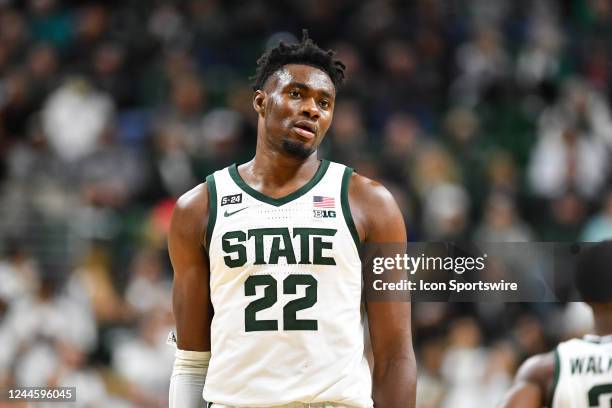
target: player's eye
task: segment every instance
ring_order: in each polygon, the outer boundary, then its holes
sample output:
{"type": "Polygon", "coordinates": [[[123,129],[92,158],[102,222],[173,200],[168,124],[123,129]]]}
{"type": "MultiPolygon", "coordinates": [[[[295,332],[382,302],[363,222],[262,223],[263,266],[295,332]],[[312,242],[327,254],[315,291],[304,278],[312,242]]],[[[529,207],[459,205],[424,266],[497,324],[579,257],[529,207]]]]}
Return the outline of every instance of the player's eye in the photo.
{"type": "Polygon", "coordinates": [[[330,106],[330,101],[326,99],[324,99],[319,102],[320,106],[324,109],[328,109],[330,106]]]}
{"type": "Polygon", "coordinates": [[[299,98],[301,95],[300,91],[295,89],[289,92],[289,95],[293,98],[299,98]]]}

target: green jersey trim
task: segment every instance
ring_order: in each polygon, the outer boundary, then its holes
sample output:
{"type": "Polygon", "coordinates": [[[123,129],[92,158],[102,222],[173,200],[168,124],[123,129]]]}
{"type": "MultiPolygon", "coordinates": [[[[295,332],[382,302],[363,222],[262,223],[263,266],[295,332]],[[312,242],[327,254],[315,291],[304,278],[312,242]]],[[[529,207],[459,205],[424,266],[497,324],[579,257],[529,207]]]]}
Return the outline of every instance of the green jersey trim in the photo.
{"type": "Polygon", "coordinates": [[[558,384],[560,376],[561,367],[560,362],[560,357],[559,353],[558,348],[554,350],[554,365],[553,378],[552,387],[550,395],[550,405],[552,406],[554,399],[555,394],[558,384]]]}
{"type": "Polygon", "coordinates": [[[341,191],[341,204],[344,217],[348,228],[354,241],[357,251],[360,247],[360,240],[358,232],[356,228],[350,208],[349,199],[349,185],[351,177],[353,173],[353,168],[346,167],[342,178],[341,191]]]}
{"type": "Polygon", "coordinates": [[[210,174],[206,179],[209,196],[209,214],[206,232],[206,249],[208,250],[210,246],[210,243],[217,216],[217,193],[215,180],[214,175],[210,174]]]}
{"type": "Polygon", "coordinates": [[[235,163],[229,167],[229,173],[233,181],[245,192],[254,198],[258,200],[274,206],[281,206],[294,200],[302,196],[312,189],[324,176],[331,162],[323,159],[313,178],[304,185],[295,191],[283,197],[275,198],[270,197],[252,188],[243,180],[238,171],[235,163]]]}

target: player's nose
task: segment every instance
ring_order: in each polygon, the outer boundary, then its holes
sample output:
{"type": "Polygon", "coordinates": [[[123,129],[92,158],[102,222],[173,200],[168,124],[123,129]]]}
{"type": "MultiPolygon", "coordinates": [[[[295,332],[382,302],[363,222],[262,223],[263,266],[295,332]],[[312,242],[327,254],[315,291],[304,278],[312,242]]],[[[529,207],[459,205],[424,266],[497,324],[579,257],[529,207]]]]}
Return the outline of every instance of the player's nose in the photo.
{"type": "Polygon", "coordinates": [[[320,116],[320,111],[318,106],[314,98],[306,98],[303,103],[302,107],[302,114],[312,119],[318,119],[320,116]]]}

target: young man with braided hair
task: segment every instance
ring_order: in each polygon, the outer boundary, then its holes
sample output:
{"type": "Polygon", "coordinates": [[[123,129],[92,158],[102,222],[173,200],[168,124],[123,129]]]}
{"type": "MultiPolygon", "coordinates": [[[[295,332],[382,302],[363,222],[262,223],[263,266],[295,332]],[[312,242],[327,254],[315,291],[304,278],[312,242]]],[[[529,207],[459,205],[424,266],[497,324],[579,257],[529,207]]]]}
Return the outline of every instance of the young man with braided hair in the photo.
{"type": "Polygon", "coordinates": [[[594,320],[594,334],[587,335],[582,338],[576,338],[560,343],[552,352],[536,355],[525,361],[519,369],[513,386],[500,406],[506,408],[539,408],[543,407],[556,408],[609,408],[612,404],[612,276],[609,269],[612,264],[612,241],[608,240],[595,244],[589,244],[581,253],[575,273],[576,287],[582,298],[592,308],[594,320]]]}
{"type": "Polygon", "coordinates": [[[174,211],[169,236],[169,250],[174,270],[173,302],[177,328],[177,352],[170,392],[170,407],[190,408],[207,405],[214,408],[243,407],[306,407],[413,408],[415,403],[415,363],[411,340],[410,302],[369,302],[365,304],[374,359],[372,372],[365,357],[362,268],[359,252],[362,243],[406,242],[403,218],[392,196],[384,187],[340,164],[317,159],[317,149],[331,124],[337,88],[344,80],[344,66],[331,51],[323,51],[305,35],[301,43],[293,45],[280,44],[260,57],[254,83],[253,106],[258,116],[256,155],[250,162],[220,170],[180,198],[174,211]]]}

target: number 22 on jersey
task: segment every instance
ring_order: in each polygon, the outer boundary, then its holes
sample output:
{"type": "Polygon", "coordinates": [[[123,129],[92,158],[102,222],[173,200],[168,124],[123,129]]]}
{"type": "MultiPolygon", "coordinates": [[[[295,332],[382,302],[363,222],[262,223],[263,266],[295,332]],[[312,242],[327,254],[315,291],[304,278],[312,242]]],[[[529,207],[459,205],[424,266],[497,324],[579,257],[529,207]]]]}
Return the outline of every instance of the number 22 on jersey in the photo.
{"type": "MultiPolygon", "coordinates": [[[[317,320],[307,319],[297,319],[296,315],[298,311],[312,307],[317,301],[317,281],[312,275],[295,274],[287,277],[282,281],[283,294],[288,295],[293,295],[297,294],[297,286],[301,285],[306,287],[305,296],[291,301],[286,304],[283,309],[283,330],[306,330],[315,331],[319,328],[317,320]]],[[[279,330],[278,320],[257,320],[256,313],[271,307],[277,302],[277,280],[272,276],[267,274],[265,275],[251,275],[246,279],[244,289],[245,296],[256,296],[256,287],[260,286],[264,286],[264,296],[249,303],[245,309],[245,332],[260,331],[275,331],[279,330]]]]}

